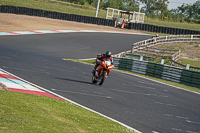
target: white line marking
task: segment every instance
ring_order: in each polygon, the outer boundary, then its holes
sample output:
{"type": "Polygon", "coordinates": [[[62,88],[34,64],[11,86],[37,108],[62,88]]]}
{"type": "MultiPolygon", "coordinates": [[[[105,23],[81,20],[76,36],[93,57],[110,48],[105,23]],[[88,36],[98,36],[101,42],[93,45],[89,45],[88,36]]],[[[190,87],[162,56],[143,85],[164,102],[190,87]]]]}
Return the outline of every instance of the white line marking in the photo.
{"type": "Polygon", "coordinates": [[[29,84],[42,90],[51,94],[53,94],[53,95],[61,98],[78,106],[90,111],[102,116],[106,118],[111,120],[112,121],[117,123],[129,129],[139,133],[143,133],[139,131],[121,122],[114,119],[103,114],[89,108],[75,102],[60,95],[58,95],[58,94],[44,88],[34,84],[23,79],[4,70],[0,68],[1,72],[2,70],[3,72],[8,74],[20,80],[29,84]]]}
{"type": "Polygon", "coordinates": [[[142,95],[151,96],[158,96],[155,94],[144,94],[142,95]]]}
{"type": "Polygon", "coordinates": [[[117,91],[127,93],[140,95],[149,96],[158,96],[155,94],[146,94],[137,92],[129,91],[122,90],[110,89],[106,89],[108,90],[117,91]]]}
{"type": "Polygon", "coordinates": [[[139,87],[151,89],[155,89],[153,90],[157,89],[153,87],[141,86],[137,86],[139,87]]]}
{"type": "Polygon", "coordinates": [[[160,132],[154,131],[151,132],[154,133],[158,133],[160,132]]]}
{"type": "Polygon", "coordinates": [[[156,84],[149,83],[141,81],[137,81],[140,83],[145,84],[156,85],[156,84]]]}
{"type": "Polygon", "coordinates": [[[196,124],[200,124],[200,122],[197,122],[186,120],[186,122],[196,124]]]}
{"type": "Polygon", "coordinates": [[[176,116],[177,118],[184,119],[188,119],[190,118],[180,116],[176,116]]]}
{"type": "Polygon", "coordinates": [[[173,117],[173,115],[165,114],[165,116],[169,117],[173,117]]]}
{"type": "Polygon", "coordinates": [[[185,131],[188,133],[198,133],[200,132],[189,131],[185,131]]]}
{"type": "Polygon", "coordinates": [[[82,95],[85,95],[97,97],[110,98],[112,97],[106,96],[102,96],[91,94],[85,93],[75,92],[71,91],[67,91],[57,90],[57,91],[70,93],[82,95]]]}
{"type": "Polygon", "coordinates": [[[179,131],[184,131],[182,129],[172,128],[172,130],[179,131]]]}
{"type": "Polygon", "coordinates": [[[20,35],[35,34],[46,34],[55,33],[53,34],[58,33],[79,33],[83,32],[82,33],[84,32],[87,33],[85,32],[89,33],[93,32],[100,33],[107,33],[122,34],[137,35],[144,35],[151,36],[150,34],[136,33],[127,33],[123,32],[109,31],[104,31],[88,30],[54,30],[56,31],[52,30],[37,30],[33,31],[20,31],[10,32],[12,33],[8,32],[0,32],[0,35],[5,35],[3,36],[8,35],[20,35]],[[17,33],[19,34],[16,34],[17,33]]]}
{"type": "Polygon", "coordinates": [[[122,90],[110,89],[106,89],[109,90],[117,91],[121,92],[134,94],[138,94],[142,95],[142,93],[135,92],[122,90]]]}
{"type": "Polygon", "coordinates": [[[155,102],[153,103],[160,104],[164,104],[164,105],[176,107],[178,105],[171,104],[167,104],[159,102],[155,102]]]}

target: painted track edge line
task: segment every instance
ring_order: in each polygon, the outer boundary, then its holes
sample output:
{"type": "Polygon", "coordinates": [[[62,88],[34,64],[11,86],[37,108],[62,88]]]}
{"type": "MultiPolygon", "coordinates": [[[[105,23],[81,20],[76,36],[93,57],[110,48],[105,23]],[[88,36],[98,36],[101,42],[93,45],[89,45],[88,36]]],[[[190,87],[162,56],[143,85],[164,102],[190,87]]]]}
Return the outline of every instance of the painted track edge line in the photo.
{"type": "Polygon", "coordinates": [[[105,33],[124,34],[140,35],[147,35],[151,36],[150,34],[138,33],[130,33],[130,32],[128,33],[124,32],[110,31],[106,31],[90,30],[34,30],[32,31],[21,31],[5,32],[0,32],[0,36],[15,35],[34,35],[43,34],[62,33],[85,33],[83,32],[87,33],[91,33],[93,32],[100,33],[105,33]]]}
{"type": "Polygon", "coordinates": [[[72,103],[85,109],[92,112],[104,117],[123,126],[129,129],[139,133],[143,133],[127,125],[112,118],[98,112],[82,105],[75,102],[62,96],[51,91],[39,86],[34,84],[19,77],[4,70],[0,68],[0,70],[20,80],[29,84],[42,90],[49,93],[54,95],[55,96],[59,97],[67,101],[72,103]]]}

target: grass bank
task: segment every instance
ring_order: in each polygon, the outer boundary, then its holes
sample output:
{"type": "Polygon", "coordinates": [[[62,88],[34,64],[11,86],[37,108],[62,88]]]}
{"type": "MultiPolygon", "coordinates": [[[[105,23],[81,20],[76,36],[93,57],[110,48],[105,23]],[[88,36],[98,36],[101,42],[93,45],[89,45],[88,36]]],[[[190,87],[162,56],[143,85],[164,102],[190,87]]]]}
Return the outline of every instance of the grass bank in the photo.
{"type": "Polygon", "coordinates": [[[164,21],[149,19],[145,19],[145,24],[155,25],[159,26],[168,27],[174,28],[185,29],[191,30],[200,31],[200,24],[194,24],[186,23],[174,22],[164,21]]]}
{"type": "MultiPolygon", "coordinates": [[[[94,17],[95,15],[96,9],[88,5],[84,6],[80,5],[76,5],[65,2],[62,2],[54,0],[1,0],[0,3],[0,5],[8,5],[24,7],[32,8],[58,12],[64,13],[81,15],[86,16],[90,16],[94,17]]],[[[196,24],[182,23],[174,22],[162,21],[150,19],[145,18],[145,23],[148,24],[160,26],[178,28],[183,29],[181,28],[192,30],[196,30],[200,31],[200,24],[196,24]]],[[[106,18],[106,10],[99,10],[98,15],[99,18],[106,18]]]]}
{"type": "MultiPolygon", "coordinates": [[[[116,69],[115,70],[123,72],[129,73],[140,76],[155,80],[161,82],[166,83],[170,85],[171,85],[185,89],[193,91],[198,92],[200,93],[200,88],[188,86],[186,85],[174,82],[165,80],[162,79],[149,76],[136,73],[128,71],[116,69]]],[[[67,60],[77,62],[89,64],[94,65],[95,61],[96,60],[82,60],[68,59],[64,59],[67,60]]]]}
{"type": "Polygon", "coordinates": [[[121,133],[128,132],[126,133],[134,132],[108,119],[87,110],[66,101],[39,96],[5,91],[0,90],[0,132],[3,133],[37,133],[41,132],[52,133],[82,133],[80,132],[89,133],[97,133],[101,132],[104,133],[121,133]]]}
{"type": "MultiPolygon", "coordinates": [[[[90,16],[94,17],[95,15],[96,10],[94,9],[90,9],[82,7],[76,7],[72,5],[62,3],[54,1],[48,0],[1,0],[0,3],[0,5],[9,5],[14,6],[25,7],[29,8],[45,10],[49,11],[62,12],[60,13],[74,14],[86,16],[90,16]]],[[[103,18],[107,17],[106,16],[106,11],[99,10],[98,15],[98,17],[103,18]]]]}
{"type": "Polygon", "coordinates": [[[185,60],[181,59],[178,61],[182,64],[187,65],[185,64],[190,64],[190,66],[197,67],[199,67],[200,69],[200,61],[190,60],[185,60]]]}

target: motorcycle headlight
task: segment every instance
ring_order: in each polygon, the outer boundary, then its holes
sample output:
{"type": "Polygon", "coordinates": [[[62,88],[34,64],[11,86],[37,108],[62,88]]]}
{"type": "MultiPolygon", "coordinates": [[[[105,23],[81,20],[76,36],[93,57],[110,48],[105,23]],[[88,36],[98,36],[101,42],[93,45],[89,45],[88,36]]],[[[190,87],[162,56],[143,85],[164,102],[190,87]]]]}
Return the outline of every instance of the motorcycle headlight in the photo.
{"type": "Polygon", "coordinates": [[[111,64],[111,62],[109,61],[107,61],[105,62],[107,66],[110,66],[111,64]]]}

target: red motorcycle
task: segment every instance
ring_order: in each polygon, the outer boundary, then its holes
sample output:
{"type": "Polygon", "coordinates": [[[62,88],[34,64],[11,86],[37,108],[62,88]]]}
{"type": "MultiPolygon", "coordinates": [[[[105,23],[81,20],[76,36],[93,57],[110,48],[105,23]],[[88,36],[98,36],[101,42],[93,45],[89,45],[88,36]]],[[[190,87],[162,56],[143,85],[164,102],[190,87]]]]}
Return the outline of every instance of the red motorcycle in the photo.
{"type": "Polygon", "coordinates": [[[107,61],[102,61],[98,67],[97,66],[97,70],[101,69],[100,70],[99,74],[96,70],[94,74],[93,73],[92,82],[95,83],[99,82],[99,85],[102,85],[103,84],[105,79],[109,76],[111,69],[113,69],[114,65],[110,63],[112,62],[109,60],[107,61]]]}

